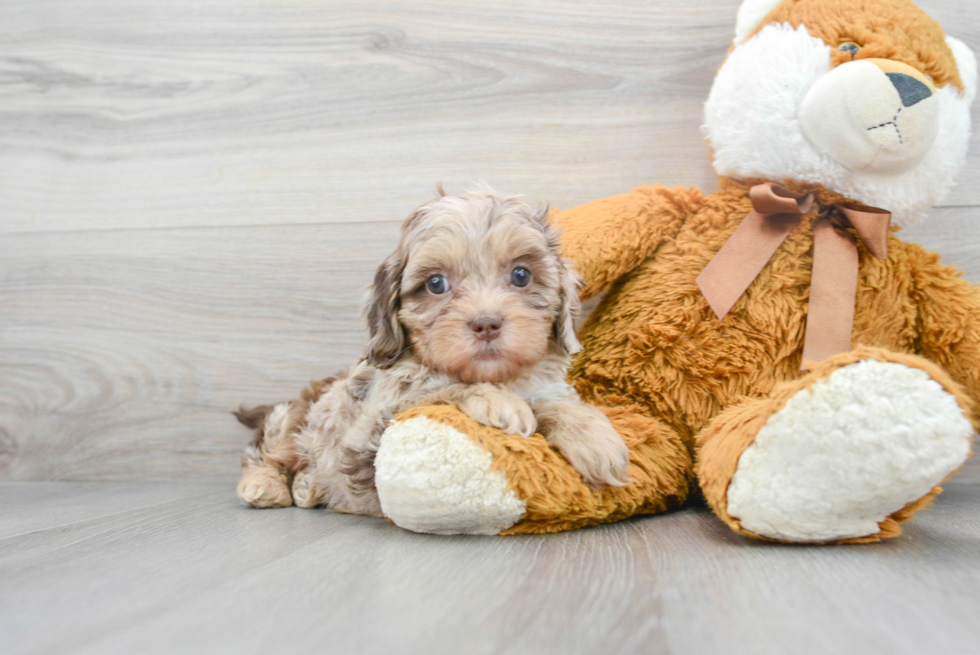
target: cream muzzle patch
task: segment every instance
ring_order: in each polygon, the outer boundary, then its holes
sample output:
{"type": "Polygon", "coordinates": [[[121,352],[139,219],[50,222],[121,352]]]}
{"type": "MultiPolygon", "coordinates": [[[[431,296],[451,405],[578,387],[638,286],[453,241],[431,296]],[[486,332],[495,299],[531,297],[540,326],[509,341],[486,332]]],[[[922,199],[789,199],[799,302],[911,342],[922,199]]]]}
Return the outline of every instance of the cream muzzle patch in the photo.
{"type": "Polygon", "coordinates": [[[808,91],[800,106],[799,119],[804,135],[813,145],[851,170],[885,174],[895,174],[905,172],[920,163],[935,140],[939,125],[939,104],[932,82],[916,69],[896,61],[880,59],[865,59],[842,64],[821,77],[808,91]]]}

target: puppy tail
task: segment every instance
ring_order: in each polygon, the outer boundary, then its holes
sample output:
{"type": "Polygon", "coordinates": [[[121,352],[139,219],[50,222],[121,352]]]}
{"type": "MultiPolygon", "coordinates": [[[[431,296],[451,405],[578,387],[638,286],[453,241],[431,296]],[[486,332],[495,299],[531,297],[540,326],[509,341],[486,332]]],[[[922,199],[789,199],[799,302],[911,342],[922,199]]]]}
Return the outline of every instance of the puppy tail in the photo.
{"type": "MultiPolygon", "coordinates": [[[[253,408],[241,407],[232,413],[243,426],[256,431],[253,443],[257,447],[261,447],[264,441],[265,423],[268,416],[274,409],[276,405],[261,405],[253,408]]],[[[309,405],[315,403],[324,392],[336,381],[337,377],[330,377],[311,382],[302,393],[302,403],[290,403],[290,405],[299,405],[299,409],[305,411],[309,405]]]]}
{"type": "Polygon", "coordinates": [[[233,414],[241,424],[250,429],[258,429],[264,422],[267,416],[273,409],[273,405],[262,405],[250,409],[243,406],[237,411],[232,412],[233,414]]]}

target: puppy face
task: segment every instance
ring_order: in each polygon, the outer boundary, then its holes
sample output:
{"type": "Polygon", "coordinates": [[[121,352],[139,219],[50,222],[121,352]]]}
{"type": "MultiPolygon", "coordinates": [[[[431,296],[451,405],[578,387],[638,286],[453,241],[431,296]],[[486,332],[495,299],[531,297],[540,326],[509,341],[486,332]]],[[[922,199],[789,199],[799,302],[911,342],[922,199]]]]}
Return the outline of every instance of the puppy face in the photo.
{"type": "Polygon", "coordinates": [[[398,249],[380,268],[375,280],[373,299],[368,315],[372,338],[367,359],[376,366],[387,367],[410,350],[426,365],[463,382],[506,382],[539,362],[551,349],[568,355],[581,349],[574,334],[573,320],[578,310],[575,274],[557,252],[557,237],[546,221],[547,211],[536,211],[519,197],[502,195],[485,188],[455,197],[442,197],[421,208],[406,221],[398,249]]]}

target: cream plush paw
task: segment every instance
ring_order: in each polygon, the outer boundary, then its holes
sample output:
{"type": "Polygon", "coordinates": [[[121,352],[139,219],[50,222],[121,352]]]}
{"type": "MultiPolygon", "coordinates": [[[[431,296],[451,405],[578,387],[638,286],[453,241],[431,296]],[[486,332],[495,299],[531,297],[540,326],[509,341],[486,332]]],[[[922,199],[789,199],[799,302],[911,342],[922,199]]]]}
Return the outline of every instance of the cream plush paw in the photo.
{"type": "Polygon", "coordinates": [[[844,366],[791,397],[781,409],[768,418],[753,442],[741,455],[727,491],[727,512],[746,529],[762,536],[785,541],[817,542],[854,538],[876,534],[882,520],[927,494],[965,461],[969,454],[974,431],[955,398],[924,371],[902,364],[868,359],[844,366]]]}
{"type": "Polygon", "coordinates": [[[416,416],[408,419],[393,421],[384,433],[375,461],[375,481],[383,513],[399,527],[417,532],[440,534],[496,534],[518,522],[525,513],[525,504],[508,488],[505,474],[491,469],[491,456],[465,434],[449,425],[435,421],[425,416],[416,416]]]}

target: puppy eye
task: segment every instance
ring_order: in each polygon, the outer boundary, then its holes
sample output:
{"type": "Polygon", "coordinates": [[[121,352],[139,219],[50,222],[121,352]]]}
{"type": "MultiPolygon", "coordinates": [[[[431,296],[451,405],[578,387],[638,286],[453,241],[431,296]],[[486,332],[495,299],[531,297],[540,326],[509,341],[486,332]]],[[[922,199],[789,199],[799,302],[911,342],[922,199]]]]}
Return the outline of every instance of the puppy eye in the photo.
{"type": "Polygon", "coordinates": [[[429,292],[436,295],[444,294],[449,291],[449,281],[442,275],[433,275],[426,281],[426,287],[429,292]]]}
{"type": "Polygon", "coordinates": [[[853,42],[844,42],[839,45],[837,49],[844,52],[849,52],[853,60],[857,53],[862,47],[853,42]]]}
{"type": "Polygon", "coordinates": [[[523,288],[527,286],[531,279],[531,274],[529,270],[523,267],[517,267],[512,271],[511,282],[514,286],[523,288]]]}

